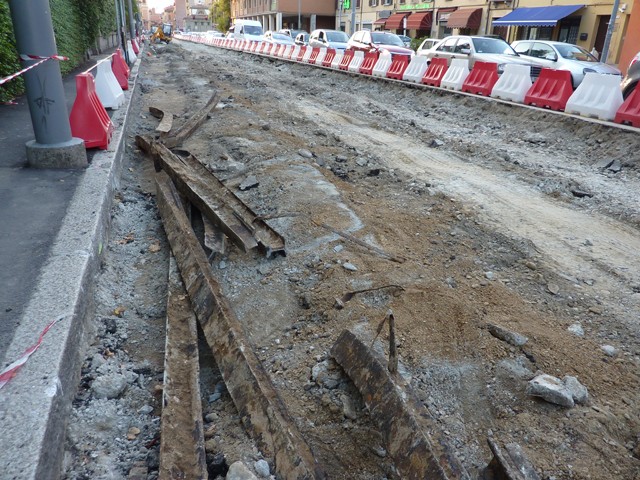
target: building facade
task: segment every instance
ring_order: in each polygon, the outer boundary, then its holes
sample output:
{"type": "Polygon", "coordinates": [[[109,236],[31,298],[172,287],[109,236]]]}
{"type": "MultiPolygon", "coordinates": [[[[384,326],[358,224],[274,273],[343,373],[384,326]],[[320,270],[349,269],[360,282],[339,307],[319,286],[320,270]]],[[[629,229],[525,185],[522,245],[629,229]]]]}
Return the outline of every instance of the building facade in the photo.
{"type": "Polygon", "coordinates": [[[190,32],[204,32],[212,29],[212,24],[209,17],[210,9],[210,4],[203,0],[189,0],[186,14],[184,20],[184,30],[190,32]]]}
{"type": "Polygon", "coordinates": [[[232,24],[235,19],[249,19],[261,21],[264,30],[278,30],[283,28],[300,29],[310,32],[317,28],[328,28],[333,29],[335,25],[336,4],[335,0],[231,0],[231,10],[232,24]]]}

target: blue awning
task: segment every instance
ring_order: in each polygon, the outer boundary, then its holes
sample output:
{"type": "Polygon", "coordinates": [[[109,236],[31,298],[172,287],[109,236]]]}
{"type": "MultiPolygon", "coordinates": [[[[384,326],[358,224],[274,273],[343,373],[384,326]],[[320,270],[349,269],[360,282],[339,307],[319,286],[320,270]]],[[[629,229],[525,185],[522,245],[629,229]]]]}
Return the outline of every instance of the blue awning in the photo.
{"type": "Polygon", "coordinates": [[[535,26],[552,27],[556,25],[558,21],[570,15],[576,11],[584,7],[584,5],[568,5],[564,6],[550,6],[544,7],[518,8],[510,13],[499,19],[492,22],[493,26],[535,26]]]}

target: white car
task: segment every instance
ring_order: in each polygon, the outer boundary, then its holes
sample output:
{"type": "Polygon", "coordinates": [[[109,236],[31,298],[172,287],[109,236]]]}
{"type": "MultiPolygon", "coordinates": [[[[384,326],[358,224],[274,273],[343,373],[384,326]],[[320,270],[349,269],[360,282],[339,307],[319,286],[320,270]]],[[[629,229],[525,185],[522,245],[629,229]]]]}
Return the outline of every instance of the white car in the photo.
{"type": "Polygon", "coordinates": [[[336,30],[316,29],[310,35],[308,45],[317,48],[332,48],[337,50],[344,51],[347,47],[347,42],[349,41],[349,37],[344,32],[336,30]]]}
{"type": "Polygon", "coordinates": [[[537,40],[514,41],[511,45],[518,54],[523,58],[544,68],[548,68],[556,70],[567,70],[571,72],[572,79],[574,88],[577,88],[582,81],[586,73],[592,72],[606,74],[621,75],[621,71],[614,67],[598,61],[592,54],[583,48],[576,45],[561,42],[537,40]]]}
{"type": "Polygon", "coordinates": [[[426,52],[434,47],[440,42],[443,41],[440,39],[427,38],[422,41],[416,52],[416,54],[422,56],[426,56],[426,52]]]}
{"type": "Polygon", "coordinates": [[[271,31],[267,31],[264,35],[264,41],[270,43],[281,45],[294,45],[294,40],[288,35],[271,31]]]}

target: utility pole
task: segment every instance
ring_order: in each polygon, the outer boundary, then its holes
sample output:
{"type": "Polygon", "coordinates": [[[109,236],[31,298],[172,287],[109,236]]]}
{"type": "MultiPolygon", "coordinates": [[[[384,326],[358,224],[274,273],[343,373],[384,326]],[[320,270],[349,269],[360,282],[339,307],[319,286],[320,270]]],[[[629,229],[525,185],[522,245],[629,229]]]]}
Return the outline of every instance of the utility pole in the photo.
{"type": "Polygon", "coordinates": [[[613,8],[607,30],[603,47],[603,51],[601,52],[600,59],[601,63],[606,63],[609,53],[610,43],[614,28],[619,6],[619,0],[614,0],[613,8]]]}
{"type": "Polygon", "coordinates": [[[130,33],[130,37],[132,41],[136,37],[135,32],[135,21],[133,13],[132,2],[132,0],[128,0],[129,23],[130,33]]]}
{"type": "Polygon", "coordinates": [[[301,0],[298,0],[298,30],[300,30],[302,29],[301,22],[301,0]]]}
{"type": "MultiPolygon", "coordinates": [[[[24,74],[27,98],[36,141],[29,141],[26,145],[28,163],[31,167],[44,168],[69,168],[84,167],[88,164],[83,140],[72,136],[61,73],[58,60],[50,59],[32,69],[24,74]]],[[[49,0],[10,0],[9,4],[17,48],[19,54],[47,58],[57,55],[57,51],[51,16],[49,0]]],[[[41,61],[40,59],[22,59],[23,66],[27,67],[41,61]]]]}
{"type": "Polygon", "coordinates": [[[356,29],[355,23],[356,19],[356,10],[357,0],[351,0],[351,23],[350,34],[352,35],[355,33],[356,29]]]}

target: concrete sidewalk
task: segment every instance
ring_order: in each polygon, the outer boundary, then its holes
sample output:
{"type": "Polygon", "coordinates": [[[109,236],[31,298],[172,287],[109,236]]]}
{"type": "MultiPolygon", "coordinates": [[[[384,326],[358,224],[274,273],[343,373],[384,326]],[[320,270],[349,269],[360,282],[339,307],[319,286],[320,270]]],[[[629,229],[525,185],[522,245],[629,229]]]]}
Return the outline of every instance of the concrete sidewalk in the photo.
{"type": "MultiPolygon", "coordinates": [[[[27,168],[25,143],[34,138],[26,97],[17,100],[17,105],[0,106],[0,206],[0,313],[0,371],[12,363],[29,347],[36,343],[41,332],[52,320],[60,319],[44,338],[42,344],[12,380],[0,390],[0,462],[3,466],[1,477],[9,479],[42,479],[59,477],[63,452],[66,421],[78,381],[84,319],[92,303],[93,281],[108,230],[109,216],[114,190],[118,184],[125,144],[124,132],[138,73],[139,59],[131,70],[125,105],[111,114],[115,133],[107,151],[88,150],[89,167],[85,169],[52,170],[27,168]]],[[[75,74],[63,79],[69,112],[75,98],[75,74]]]]}

